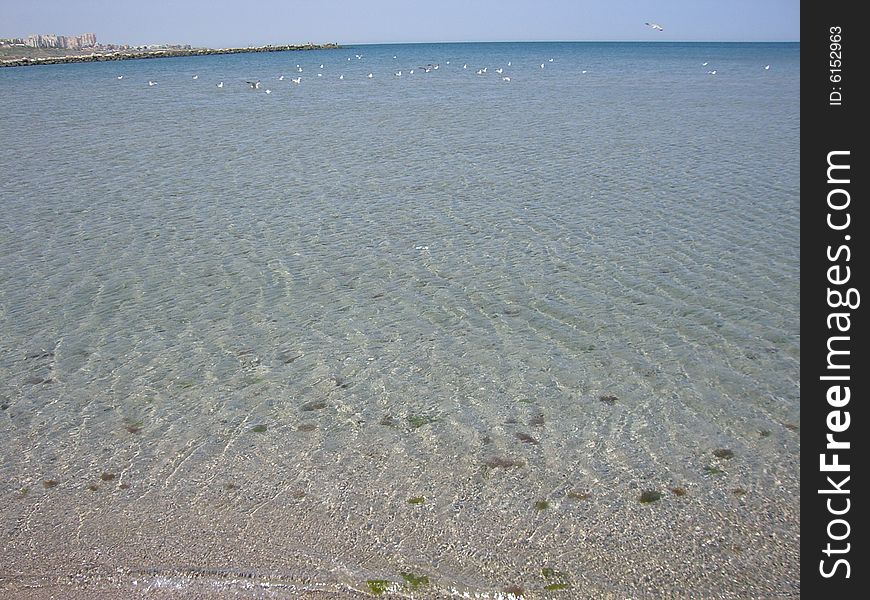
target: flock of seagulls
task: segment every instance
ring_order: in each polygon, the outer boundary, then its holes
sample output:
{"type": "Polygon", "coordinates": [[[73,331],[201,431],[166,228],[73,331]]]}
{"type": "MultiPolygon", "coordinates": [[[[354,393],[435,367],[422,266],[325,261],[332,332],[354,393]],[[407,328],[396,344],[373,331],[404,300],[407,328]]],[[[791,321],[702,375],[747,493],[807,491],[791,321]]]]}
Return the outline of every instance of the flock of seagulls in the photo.
{"type": "MultiPolygon", "coordinates": [[[[427,73],[440,69],[440,64],[431,63],[418,67],[416,71],[427,73]]],[[[511,82],[511,77],[504,72],[504,67],[498,67],[493,70],[505,82],[511,82]]],[[[251,90],[260,90],[262,86],[261,80],[249,81],[245,81],[251,90]]],[[[662,32],[665,28],[657,23],[645,21],[645,25],[655,31],[662,32]]],[[[483,76],[487,74],[489,67],[482,67],[475,71],[476,75],[483,76]]],[[[299,86],[302,82],[302,75],[290,79],[292,84],[299,86]]],[[[545,69],[547,64],[556,62],[554,58],[550,58],[545,62],[540,64],[540,69],[545,69]]],[[[705,72],[709,75],[717,75],[718,69],[711,68],[705,72]]],[[[401,78],[405,71],[399,70],[393,72],[396,78],[401,78]]],[[[304,68],[297,63],[296,68],[296,73],[304,73],[304,68]]],[[[364,54],[355,54],[356,61],[360,61],[364,58],[364,54]]],[[[148,80],[148,86],[152,87],[157,85],[156,81],[148,80]]],[[[224,88],[224,82],[220,81],[216,84],[216,88],[224,88]]],[[[367,80],[375,77],[374,72],[370,72],[366,76],[367,80]]],[[[277,81],[284,81],[285,75],[277,75],[277,81]]],[[[765,71],[770,70],[772,65],[768,64],[763,67],[765,71]]],[[[410,75],[416,74],[414,69],[410,69],[406,72],[410,75]]],[[[325,64],[319,64],[319,71],[325,70],[325,64]]],[[[465,62],[461,68],[466,71],[469,65],[465,62]]],[[[708,67],[710,61],[704,61],[701,66],[708,67]]],[[[345,74],[339,74],[338,79],[345,80],[345,74]]],[[[271,94],[271,89],[264,88],[265,94],[271,94]]],[[[200,75],[194,74],[191,79],[198,80],[200,75]]],[[[123,80],[125,75],[117,75],[117,80],[123,80]]],[[[587,74],[589,70],[581,70],[580,74],[587,74]]],[[[507,61],[506,66],[511,67],[513,62],[507,61]]],[[[322,77],[323,73],[317,72],[316,77],[322,77]]],[[[397,55],[393,55],[392,59],[398,59],[397,55]]],[[[347,57],[347,61],[351,61],[353,57],[347,57]]],[[[446,61],[446,65],[450,65],[450,61],[446,61]]]]}

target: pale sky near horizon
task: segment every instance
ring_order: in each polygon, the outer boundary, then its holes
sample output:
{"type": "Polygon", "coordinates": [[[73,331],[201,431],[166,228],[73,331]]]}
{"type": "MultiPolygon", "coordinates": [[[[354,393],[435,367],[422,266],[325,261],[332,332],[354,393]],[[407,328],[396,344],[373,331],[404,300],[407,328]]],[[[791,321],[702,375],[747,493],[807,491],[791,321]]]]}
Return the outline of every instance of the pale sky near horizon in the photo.
{"type": "Polygon", "coordinates": [[[404,42],[561,40],[568,41],[800,41],[800,0],[446,0],[438,2],[419,2],[396,0],[372,0],[356,2],[345,0],[297,1],[293,0],[51,0],[34,1],[0,0],[0,37],[25,37],[31,34],[77,35],[93,31],[100,42],[121,44],[188,43],[197,46],[220,47],[309,42],[337,42],[343,44],[404,42]],[[660,23],[665,29],[660,33],[643,25],[647,21],[660,23]]]}

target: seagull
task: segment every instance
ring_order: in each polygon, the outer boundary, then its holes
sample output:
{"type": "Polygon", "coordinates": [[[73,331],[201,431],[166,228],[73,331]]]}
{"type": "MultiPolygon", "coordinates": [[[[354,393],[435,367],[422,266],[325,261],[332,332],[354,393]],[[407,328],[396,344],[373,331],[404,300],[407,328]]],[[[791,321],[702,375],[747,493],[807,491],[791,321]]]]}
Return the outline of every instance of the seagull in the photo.
{"type": "Polygon", "coordinates": [[[718,74],[717,73],[717,70],[710,70],[712,71],[708,71],[707,74],[714,75],[718,74]]]}
{"type": "Polygon", "coordinates": [[[318,72],[317,77],[322,77],[322,75],[323,74],[319,73],[318,72]]]}
{"type": "Polygon", "coordinates": [[[655,30],[659,31],[663,31],[663,27],[660,25],[656,23],[645,22],[645,25],[655,30]]]}
{"type": "Polygon", "coordinates": [[[770,65],[769,64],[764,67],[765,70],[769,70],[770,69],[770,65]]]}
{"type": "Polygon", "coordinates": [[[446,65],[449,65],[450,63],[450,61],[446,61],[446,65]]]}
{"type": "Polygon", "coordinates": [[[302,67],[298,67],[297,71],[301,73],[302,71],[303,73],[303,69],[302,67]]]}
{"type": "Polygon", "coordinates": [[[396,77],[401,77],[402,75],[402,71],[400,70],[395,73],[396,77]]]}
{"type": "Polygon", "coordinates": [[[216,83],[216,87],[221,88],[223,88],[223,84],[224,85],[222,81],[217,84],[216,83]]]}
{"type": "Polygon", "coordinates": [[[585,70],[583,70],[582,69],[581,74],[585,74],[589,71],[585,70]]]}
{"type": "Polygon", "coordinates": [[[298,78],[292,78],[291,81],[292,83],[297,84],[297,85],[301,83],[301,77],[296,77],[298,78]]]}
{"type": "Polygon", "coordinates": [[[409,74],[413,75],[414,74],[414,70],[412,68],[409,72],[409,74]]]}
{"type": "Polygon", "coordinates": [[[397,59],[397,56],[395,55],[391,58],[396,59],[397,59]]]}
{"type": "Polygon", "coordinates": [[[462,68],[465,69],[467,69],[467,64],[464,64],[462,68]]]}
{"type": "Polygon", "coordinates": [[[551,62],[551,63],[555,61],[553,60],[555,59],[551,58],[547,61],[550,62],[551,62]]]}
{"type": "Polygon", "coordinates": [[[501,68],[495,70],[496,73],[501,74],[503,73],[503,69],[501,68]]]}
{"type": "Polygon", "coordinates": [[[250,88],[255,90],[260,88],[261,82],[258,80],[254,82],[250,81],[246,81],[246,82],[250,87],[250,88]]]}
{"type": "Polygon", "coordinates": [[[320,64],[319,68],[322,69],[324,68],[324,65],[322,64],[320,64]]]}
{"type": "Polygon", "coordinates": [[[270,89],[266,89],[265,92],[267,94],[271,94],[271,90],[270,89]]]}
{"type": "Polygon", "coordinates": [[[363,55],[358,54],[354,55],[356,56],[357,60],[361,60],[362,56],[363,55]]]}
{"type": "Polygon", "coordinates": [[[283,81],[285,77],[283,74],[278,77],[278,78],[279,81],[283,81]]]}
{"type": "Polygon", "coordinates": [[[482,72],[485,73],[487,72],[487,68],[486,67],[482,69],[482,72]]]}
{"type": "Polygon", "coordinates": [[[370,79],[373,78],[373,73],[369,73],[366,77],[370,79]]]}
{"type": "Polygon", "coordinates": [[[540,68],[543,69],[544,69],[545,65],[544,63],[541,63],[540,68]]]}
{"type": "Polygon", "coordinates": [[[509,66],[510,68],[511,64],[510,60],[507,64],[508,68],[509,66]]]}
{"type": "Polygon", "coordinates": [[[440,68],[438,67],[441,66],[436,64],[433,68],[436,70],[440,68]]]}
{"type": "Polygon", "coordinates": [[[339,80],[343,80],[344,79],[344,75],[343,74],[339,76],[339,80]]]}
{"type": "Polygon", "coordinates": [[[483,75],[484,73],[484,71],[480,69],[475,73],[478,75],[483,75]]]}
{"type": "Polygon", "coordinates": [[[702,66],[707,66],[708,64],[708,62],[704,62],[703,64],[702,62],[702,66]]]}
{"type": "Polygon", "coordinates": [[[192,79],[195,80],[197,80],[198,79],[198,75],[193,75],[192,79]]]}
{"type": "Polygon", "coordinates": [[[502,76],[502,80],[506,82],[510,82],[511,80],[511,78],[507,76],[503,77],[502,76]]]}
{"type": "Polygon", "coordinates": [[[157,85],[157,83],[153,81],[149,80],[148,83],[149,86],[153,86],[157,85]]]}
{"type": "Polygon", "coordinates": [[[117,76],[118,81],[119,80],[122,80],[124,76],[122,75],[121,75],[117,76]]]}

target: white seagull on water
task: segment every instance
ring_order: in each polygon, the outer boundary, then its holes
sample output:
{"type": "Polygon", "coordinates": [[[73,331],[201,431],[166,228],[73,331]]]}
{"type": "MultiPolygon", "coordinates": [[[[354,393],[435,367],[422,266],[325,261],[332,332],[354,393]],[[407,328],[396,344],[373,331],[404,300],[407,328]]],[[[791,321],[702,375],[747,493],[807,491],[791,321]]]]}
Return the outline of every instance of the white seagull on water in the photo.
{"type": "Polygon", "coordinates": [[[118,81],[119,80],[122,80],[124,76],[122,75],[121,75],[117,76],[118,81]]]}
{"type": "Polygon", "coordinates": [[[255,90],[260,88],[261,84],[262,83],[258,80],[253,82],[251,81],[246,81],[246,82],[250,87],[250,88],[255,90]]]}
{"type": "Polygon", "coordinates": [[[157,83],[153,81],[149,80],[148,83],[149,86],[153,86],[157,85],[157,83]]]}
{"type": "Polygon", "coordinates": [[[221,88],[223,88],[223,84],[224,85],[222,81],[217,84],[216,83],[216,87],[221,88]]]}
{"type": "Polygon", "coordinates": [[[297,85],[301,83],[301,77],[296,77],[298,78],[292,78],[291,81],[293,84],[297,84],[297,85]]]}
{"type": "Polygon", "coordinates": [[[198,75],[193,75],[192,79],[195,80],[197,80],[198,79],[198,75]]]}
{"type": "Polygon", "coordinates": [[[765,70],[769,70],[770,69],[770,65],[769,64],[764,67],[765,70]]]}

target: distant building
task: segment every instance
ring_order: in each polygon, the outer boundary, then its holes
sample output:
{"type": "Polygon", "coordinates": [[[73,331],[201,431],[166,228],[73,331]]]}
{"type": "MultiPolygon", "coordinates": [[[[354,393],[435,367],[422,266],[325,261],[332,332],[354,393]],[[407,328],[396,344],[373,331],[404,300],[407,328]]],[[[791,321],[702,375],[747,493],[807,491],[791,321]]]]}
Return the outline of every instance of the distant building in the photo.
{"type": "Polygon", "coordinates": [[[92,48],[96,46],[96,35],[93,33],[86,33],[79,36],[60,36],[53,34],[44,34],[30,35],[24,41],[24,45],[34,48],[54,48],[73,49],[92,48]]]}

